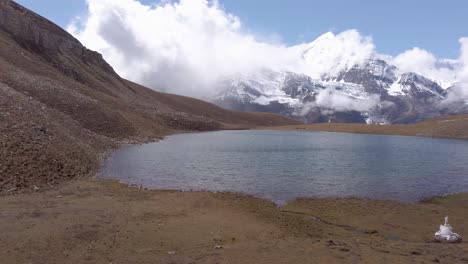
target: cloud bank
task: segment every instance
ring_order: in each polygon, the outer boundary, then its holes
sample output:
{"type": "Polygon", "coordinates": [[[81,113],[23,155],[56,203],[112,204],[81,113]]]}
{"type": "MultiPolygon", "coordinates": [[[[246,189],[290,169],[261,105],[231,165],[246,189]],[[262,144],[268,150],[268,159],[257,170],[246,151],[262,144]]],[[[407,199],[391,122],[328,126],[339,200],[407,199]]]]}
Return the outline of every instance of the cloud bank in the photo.
{"type": "Polygon", "coordinates": [[[460,80],[461,84],[464,88],[466,93],[468,94],[468,38],[462,38],[460,39],[461,47],[461,55],[459,60],[462,66],[462,70],[460,72],[460,80]]]}
{"type": "Polygon", "coordinates": [[[280,45],[272,45],[257,41],[253,35],[243,32],[240,20],[233,15],[225,12],[217,2],[210,2],[203,0],[185,0],[173,3],[167,1],[148,7],[134,0],[88,0],[88,16],[84,19],[76,21],[67,29],[87,46],[102,53],[118,73],[129,79],[143,83],[155,89],[165,89],[172,92],[187,94],[196,96],[208,92],[219,77],[239,72],[249,71],[267,65],[278,65],[287,60],[284,47],[280,45]]]}
{"type": "Polygon", "coordinates": [[[453,84],[454,80],[456,80],[456,73],[457,61],[438,59],[431,53],[421,48],[416,47],[400,54],[391,60],[392,64],[398,67],[401,73],[412,72],[425,76],[430,76],[440,84],[443,88],[447,88],[453,84]]]}
{"type": "MultiPolygon", "coordinates": [[[[303,43],[293,46],[287,46],[280,43],[261,41],[265,38],[247,31],[238,17],[224,10],[219,1],[198,0],[162,1],[152,5],[144,5],[136,0],[87,0],[88,10],[86,17],[78,18],[68,26],[68,31],[75,36],[86,46],[101,53],[120,75],[154,89],[203,98],[215,92],[216,84],[219,80],[228,76],[245,73],[267,67],[274,70],[287,70],[306,74],[313,78],[317,78],[326,73],[333,75],[342,70],[364,62],[370,57],[376,55],[387,58],[405,72],[411,71],[429,76],[446,88],[456,82],[463,84],[458,96],[468,96],[467,88],[468,80],[468,38],[461,39],[462,49],[461,57],[456,61],[439,59],[429,52],[420,48],[414,48],[394,57],[378,54],[371,37],[363,36],[356,30],[349,30],[337,34],[327,33],[310,43],[303,43]]],[[[333,100],[327,103],[333,104],[337,100],[333,100]]]]}
{"type": "Polygon", "coordinates": [[[301,109],[300,115],[305,115],[313,108],[318,107],[324,112],[330,114],[334,112],[360,111],[369,111],[379,104],[388,104],[388,102],[381,102],[379,96],[375,94],[368,95],[364,98],[352,98],[348,95],[342,91],[338,90],[334,88],[327,88],[320,91],[317,95],[315,101],[307,104],[301,109]]]}
{"type": "Polygon", "coordinates": [[[461,54],[459,60],[460,66],[460,70],[458,73],[458,82],[454,86],[450,88],[447,98],[441,102],[441,106],[444,107],[449,105],[455,102],[461,102],[468,106],[468,38],[461,38],[459,41],[461,45],[461,54]]]}

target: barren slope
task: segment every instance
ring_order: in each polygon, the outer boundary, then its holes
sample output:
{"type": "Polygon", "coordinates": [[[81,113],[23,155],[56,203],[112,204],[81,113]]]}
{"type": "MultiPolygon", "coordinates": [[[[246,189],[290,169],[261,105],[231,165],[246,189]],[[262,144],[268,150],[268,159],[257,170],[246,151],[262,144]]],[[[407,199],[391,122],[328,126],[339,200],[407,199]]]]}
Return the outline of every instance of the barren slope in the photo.
{"type": "Polygon", "coordinates": [[[237,127],[249,127],[261,125],[282,125],[298,123],[293,120],[273,114],[259,114],[243,113],[225,110],[208,103],[196,99],[156,92],[120,78],[101,55],[82,46],[76,39],[56,25],[10,0],[0,0],[0,194],[10,193],[27,188],[32,189],[36,186],[49,186],[66,179],[93,174],[99,166],[103,153],[117,144],[126,141],[140,142],[160,137],[178,131],[198,131],[237,127]]]}

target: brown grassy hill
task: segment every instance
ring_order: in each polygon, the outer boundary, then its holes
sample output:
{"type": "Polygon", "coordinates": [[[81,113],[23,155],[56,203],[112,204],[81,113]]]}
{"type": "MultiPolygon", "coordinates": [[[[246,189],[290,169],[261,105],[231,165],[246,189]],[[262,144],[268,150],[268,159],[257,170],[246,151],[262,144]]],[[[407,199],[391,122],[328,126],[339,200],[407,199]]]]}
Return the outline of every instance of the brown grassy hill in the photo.
{"type": "Polygon", "coordinates": [[[286,130],[301,130],[318,131],[339,132],[371,134],[403,135],[408,136],[418,136],[431,137],[446,138],[463,139],[468,140],[468,115],[457,115],[455,116],[450,116],[440,117],[414,124],[404,125],[377,125],[355,124],[341,123],[297,125],[282,126],[272,128],[270,127],[265,129],[286,130]]]}
{"type": "Polygon", "coordinates": [[[10,0],[0,0],[0,194],[11,193],[21,190],[54,185],[65,179],[74,178],[95,173],[100,163],[103,153],[120,143],[129,141],[138,142],[157,138],[178,131],[194,131],[213,130],[222,128],[296,124],[297,121],[273,114],[253,113],[244,113],[225,110],[203,101],[191,98],[157,92],[128,81],[118,76],[111,66],[104,60],[101,55],[82,46],[79,41],[53,23],[10,0]]]}

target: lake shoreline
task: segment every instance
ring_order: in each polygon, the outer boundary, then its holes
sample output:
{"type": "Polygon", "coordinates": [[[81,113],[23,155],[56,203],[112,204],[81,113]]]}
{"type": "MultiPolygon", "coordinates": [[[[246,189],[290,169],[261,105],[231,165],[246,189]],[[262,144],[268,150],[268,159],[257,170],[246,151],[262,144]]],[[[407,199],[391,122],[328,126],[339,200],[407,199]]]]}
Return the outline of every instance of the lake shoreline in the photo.
{"type": "Polygon", "coordinates": [[[155,263],[250,263],[295,263],[318,262],[345,263],[354,262],[375,263],[384,261],[396,263],[423,262],[464,263],[468,262],[468,243],[451,245],[432,243],[432,236],[445,216],[449,215],[456,232],[466,236],[468,232],[468,192],[435,198],[415,204],[406,204],[390,201],[348,198],[330,199],[299,199],[279,208],[271,201],[239,193],[189,192],[170,190],[146,190],[130,187],[112,180],[105,180],[93,178],[73,179],[51,188],[42,188],[37,192],[5,196],[0,198],[0,222],[0,259],[5,263],[31,262],[38,263],[155,263]]]}
{"type": "Polygon", "coordinates": [[[98,174],[99,178],[120,180],[126,183],[140,185],[152,189],[165,189],[240,192],[268,198],[279,204],[301,197],[362,197],[370,199],[383,199],[411,203],[433,196],[467,191],[467,180],[458,172],[468,170],[465,161],[468,156],[466,143],[442,139],[431,139],[390,136],[324,133],[309,133],[268,130],[251,130],[249,131],[222,131],[173,135],[160,142],[123,148],[114,152],[111,158],[105,161],[98,174]],[[460,184],[448,186],[440,176],[445,174],[445,178],[460,184]],[[407,185],[401,185],[402,179],[407,185]]]}

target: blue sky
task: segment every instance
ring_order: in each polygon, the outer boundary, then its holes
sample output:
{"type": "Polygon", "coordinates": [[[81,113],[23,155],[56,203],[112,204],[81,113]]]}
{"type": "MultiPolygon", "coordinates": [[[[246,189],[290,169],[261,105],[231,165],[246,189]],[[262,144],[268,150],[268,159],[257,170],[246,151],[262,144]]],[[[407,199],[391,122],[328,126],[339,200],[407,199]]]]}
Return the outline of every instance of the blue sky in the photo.
{"type": "MultiPolygon", "coordinates": [[[[280,36],[282,42],[293,45],[302,42],[310,42],[323,33],[330,31],[337,33],[347,29],[358,29],[362,34],[372,36],[379,52],[391,55],[395,55],[416,46],[426,49],[439,57],[448,58],[457,58],[459,54],[459,38],[464,36],[468,37],[468,0],[397,0],[387,1],[365,0],[328,0],[324,1],[294,0],[285,1],[275,0],[219,0],[227,11],[237,16],[250,31],[266,36],[274,34],[280,36]]],[[[86,5],[84,0],[17,0],[17,2],[37,12],[63,27],[67,25],[74,16],[86,13],[86,5]]],[[[140,0],[146,4],[156,2],[153,0],[140,0]]]]}

